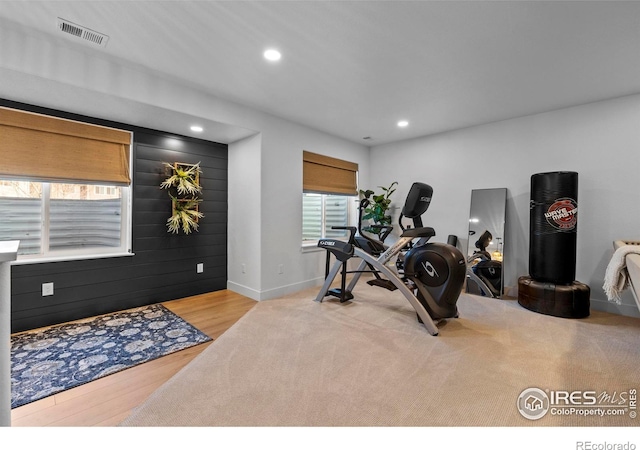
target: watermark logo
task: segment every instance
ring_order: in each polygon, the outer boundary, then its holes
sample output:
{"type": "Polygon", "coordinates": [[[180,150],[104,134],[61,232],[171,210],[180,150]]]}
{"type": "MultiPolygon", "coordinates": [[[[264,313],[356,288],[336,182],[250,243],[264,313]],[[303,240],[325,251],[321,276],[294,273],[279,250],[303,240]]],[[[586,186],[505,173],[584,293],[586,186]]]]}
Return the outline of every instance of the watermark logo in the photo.
{"type": "Polygon", "coordinates": [[[538,388],[528,388],[523,391],[518,398],[517,406],[519,411],[522,416],[530,420],[538,420],[547,414],[550,405],[549,398],[545,392],[538,388]]]}
{"type": "Polygon", "coordinates": [[[637,389],[633,388],[623,391],[612,391],[578,390],[543,390],[532,386],[522,391],[517,400],[517,408],[521,415],[530,420],[537,420],[548,414],[559,416],[577,415],[582,416],[597,416],[601,417],[612,416],[626,416],[634,420],[637,416],[637,389]]]}
{"type": "Polygon", "coordinates": [[[610,442],[576,441],[576,450],[636,450],[636,444],[628,441],[626,442],[610,442]]]}

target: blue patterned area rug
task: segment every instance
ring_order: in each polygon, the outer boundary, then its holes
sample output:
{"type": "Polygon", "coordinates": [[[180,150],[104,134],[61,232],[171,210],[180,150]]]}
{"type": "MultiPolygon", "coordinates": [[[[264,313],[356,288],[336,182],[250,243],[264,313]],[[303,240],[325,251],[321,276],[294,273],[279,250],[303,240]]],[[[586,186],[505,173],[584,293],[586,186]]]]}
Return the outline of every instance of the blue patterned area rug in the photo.
{"type": "Polygon", "coordinates": [[[25,332],[11,337],[11,371],[12,409],[57,393],[174,352],[209,341],[209,337],[161,305],[156,304],[25,332]]]}

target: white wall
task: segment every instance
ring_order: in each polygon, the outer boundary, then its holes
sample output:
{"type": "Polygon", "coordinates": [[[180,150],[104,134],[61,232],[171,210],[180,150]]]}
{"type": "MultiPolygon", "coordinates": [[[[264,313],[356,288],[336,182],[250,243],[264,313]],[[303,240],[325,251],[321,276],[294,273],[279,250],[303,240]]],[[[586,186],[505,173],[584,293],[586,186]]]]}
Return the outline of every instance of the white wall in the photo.
{"type": "Polygon", "coordinates": [[[301,126],[274,118],[270,118],[263,124],[262,167],[262,179],[261,202],[262,206],[261,225],[263,257],[262,261],[261,298],[266,299],[294,292],[320,283],[324,277],[325,251],[303,252],[301,248],[302,213],[302,154],[304,150],[350,161],[358,164],[360,180],[368,181],[370,150],[363,145],[353,144],[301,126]],[[283,268],[283,274],[277,272],[281,264],[283,268]]]}
{"type": "Polygon", "coordinates": [[[260,164],[261,156],[261,133],[229,144],[228,165],[228,204],[228,279],[233,286],[234,290],[252,298],[258,298],[260,294],[260,278],[261,244],[260,226],[255,226],[261,216],[260,186],[261,182],[260,164]]]}
{"type": "Polygon", "coordinates": [[[394,180],[401,182],[396,197],[401,204],[413,180],[431,184],[435,192],[430,208],[423,217],[426,226],[433,226],[438,234],[435,240],[445,242],[449,234],[457,235],[466,249],[471,189],[506,187],[508,191],[504,273],[506,286],[517,287],[517,277],[528,274],[530,176],[536,173],[567,170],[579,172],[577,252],[576,279],[591,286],[591,308],[640,317],[638,310],[629,292],[625,293],[621,308],[608,301],[602,289],[605,270],[613,251],[612,240],[623,238],[640,239],[640,94],[586,105],[385,145],[373,147],[371,157],[371,183],[385,185],[394,180]]]}
{"type": "Polygon", "coordinates": [[[251,124],[262,131],[259,135],[229,145],[229,247],[228,284],[229,288],[255,299],[262,300],[278,297],[320,284],[324,276],[325,251],[302,251],[302,155],[305,150],[358,163],[361,178],[367,181],[369,168],[369,151],[367,147],[349,142],[272,116],[261,115],[260,122],[251,124]]]}

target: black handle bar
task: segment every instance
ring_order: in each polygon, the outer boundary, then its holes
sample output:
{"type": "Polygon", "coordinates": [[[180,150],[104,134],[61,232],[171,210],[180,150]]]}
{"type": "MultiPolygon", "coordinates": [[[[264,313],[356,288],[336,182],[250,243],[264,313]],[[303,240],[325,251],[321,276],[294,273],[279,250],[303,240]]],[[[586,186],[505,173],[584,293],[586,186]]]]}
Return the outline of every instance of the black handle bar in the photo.
{"type": "Polygon", "coordinates": [[[355,242],[355,236],[357,229],[356,227],[350,226],[333,226],[330,228],[337,230],[347,230],[351,233],[350,234],[348,242],[353,245],[355,242]]]}

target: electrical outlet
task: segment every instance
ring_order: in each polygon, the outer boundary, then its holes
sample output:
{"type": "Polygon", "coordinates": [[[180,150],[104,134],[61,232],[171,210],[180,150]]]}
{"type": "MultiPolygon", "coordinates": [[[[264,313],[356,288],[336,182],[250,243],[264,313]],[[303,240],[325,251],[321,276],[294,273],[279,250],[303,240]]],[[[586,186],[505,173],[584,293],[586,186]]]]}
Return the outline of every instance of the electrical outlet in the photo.
{"type": "Polygon", "coordinates": [[[284,272],[284,266],[283,264],[279,264],[278,268],[278,272],[279,274],[283,274],[284,272]]]}
{"type": "Polygon", "coordinates": [[[43,283],[42,286],[42,296],[50,296],[54,295],[54,285],[53,281],[48,283],[43,283]]]}
{"type": "Polygon", "coordinates": [[[241,269],[242,273],[246,273],[246,264],[242,263],[244,264],[241,264],[241,269]]]}
{"type": "Polygon", "coordinates": [[[197,266],[197,273],[203,273],[204,269],[204,267],[203,263],[198,263],[197,266]]]}

